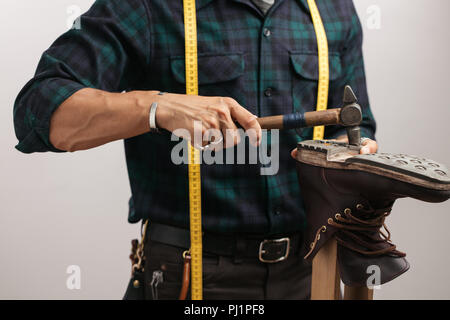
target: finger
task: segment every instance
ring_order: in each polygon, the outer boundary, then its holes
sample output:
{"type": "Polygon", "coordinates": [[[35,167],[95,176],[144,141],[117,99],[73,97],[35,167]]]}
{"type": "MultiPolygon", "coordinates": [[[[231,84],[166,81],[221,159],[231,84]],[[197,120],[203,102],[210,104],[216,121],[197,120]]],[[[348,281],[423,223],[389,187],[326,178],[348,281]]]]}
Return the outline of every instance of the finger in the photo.
{"type": "Polygon", "coordinates": [[[213,129],[208,121],[204,120],[200,121],[194,121],[193,128],[192,126],[190,130],[191,136],[191,144],[195,147],[199,149],[209,144],[209,139],[208,137],[210,133],[209,132],[210,129],[213,129]]]}
{"type": "Polygon", "coordinates": [[[376,153],[378,149],[378,145],[376,141],[368,139],[362,143],[362,146],[364,147],[361,148],[360,153],[363,154],[367,154],[376,153]]]}
{"type": "Polygon", "coordinates": [[[241,106],[236,102],[231,105],[230,109],[231,117],[237,121],[247,132],[249,136],[251,143],[255,146],[259,145],[261,141],[262,132],[261,127],[258,121],[257,122],[257,117],[241,106]]]}
{"type": "Polygon", "coordinates": [[[225,105],[212,106],[208,108],[216,113],[220,123],[219,125],[223,136],[224,142],[223,144],[225,148],[232,147],[240,142],[240,136],[236,125],[232,118],[230,113],[230,109],[228,105],[224,104],[225,105]]]}
{"type": "Polygon", "coordinates": [[[240,136],[238,130],[238,129],[232,120],[230,121],[222,121],[221,124],[222,133],[224,138],[224,147],[227,148],[232,147],[240,143],[240,136]]]}
{"type": "Polygon", "coordinates": [[[209,150],[219,151],[219,150],[223,149],[223,144],[224,138],[221,130],[220,129],[212,128],[213,129],[208,129],[204,136],[206,136],[208,140],[207,144],[209,150]]]}
{"type": "Polygon", "coordinates": [[[222,141],[223,139],[220,129],[220,121],[216,112],[209,110],[209,111],[201,113],[201,117],[202,121],[201,120],[202,137],[201,135],[202,141],[202,145],[205,146],[215,141],[217,142],[218,140],[222,141]]]}
{"type": "Polygon", "coordinates": [[[297,157],[297,155],[298,151],[296,148],[291,151],[291,155],[295,160],[297,157]]]}

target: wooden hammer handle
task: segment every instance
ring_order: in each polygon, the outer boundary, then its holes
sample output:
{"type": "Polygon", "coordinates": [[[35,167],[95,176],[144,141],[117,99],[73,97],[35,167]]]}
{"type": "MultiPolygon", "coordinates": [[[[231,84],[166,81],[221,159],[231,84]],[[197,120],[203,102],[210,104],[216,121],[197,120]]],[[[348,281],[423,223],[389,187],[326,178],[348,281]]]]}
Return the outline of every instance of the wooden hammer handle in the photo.
{"type": "Polygon", "coordinates": [[[305,115],[305,119],[306,127],[310,127],[326,125],[336,125],[340,123],[340,114],[341,108],[336,108],[338,109],[332,109],[320,111],[309,112],[305,112],[304,117],[305,115]]]}
{"type": "MultiPolygon", "coordinates": [[[[321,111],[306,112],[303,114],[304,122],[298,124],[298,128],[306,127],[310,127],[322,125],[336,125],[340,123],[340,108],[335,108],[337,109],[332,109],[321,111]]],[[[275,116],[262,117],[257,119],[262,129],[284,129],[285,123],[285,116],[281,115],[275,116]]]]}
{"type": "Polygon", "coordinates": [[[262,117],[257,119],[262,129],[268,129],[266,130],[275,129],[283,129],[283,120],[284,116],[282,115],[276,115],[278,116],[274,116],[262,117]]]}

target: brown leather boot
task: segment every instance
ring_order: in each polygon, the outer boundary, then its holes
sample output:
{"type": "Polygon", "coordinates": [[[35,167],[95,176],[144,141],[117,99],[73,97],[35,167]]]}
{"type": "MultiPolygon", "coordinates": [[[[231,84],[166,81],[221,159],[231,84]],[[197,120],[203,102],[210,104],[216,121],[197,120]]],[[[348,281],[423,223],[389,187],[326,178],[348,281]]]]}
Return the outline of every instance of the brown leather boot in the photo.
{"type": "Polygon", "coordinates": [[[400,154],[382,154],[359,155],[358,149],[343,143],[316,140],[298,143],[297,171],[307,214],[306,247],[305,258],[312,259],[324,243],[333,236],[337,238],[339,268],[342,281],[348,286],[365,286],[368,277],[367,268],[372,265],[379,266],[381,273],[381,285],[397,277],[409,269],[409,264],[405,258],[406,254],[398,250],[390,239],[390,234],[385,225],[385,219],[390,213],[395,200],[399,198],[409,197],[428,202],[442,202],[450,198],[450,175],[446,167],[431,160],[400,154]]]}

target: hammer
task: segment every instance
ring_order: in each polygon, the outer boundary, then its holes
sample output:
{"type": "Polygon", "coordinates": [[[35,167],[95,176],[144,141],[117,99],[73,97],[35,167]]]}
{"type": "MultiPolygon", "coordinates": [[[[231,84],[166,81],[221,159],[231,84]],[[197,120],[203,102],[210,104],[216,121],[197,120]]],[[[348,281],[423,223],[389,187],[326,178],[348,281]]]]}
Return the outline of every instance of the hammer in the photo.
{"type": "Polygon", "coordinates": [[[357,103],[357,99],[351,87],[347,85],[344,90],[343,100],[343,104],[341,108],[335,108],[323,111],[303,112],[305,113],[300,112],[284,115],[262,117],[257,119],[262,129],[294,129],[303,128],[326,125],[341,125],[346,128],[349,144],[353,146],[360,146],[360,128],[359,126],[362,120],[362,115],[361,108],[357,103]]]}

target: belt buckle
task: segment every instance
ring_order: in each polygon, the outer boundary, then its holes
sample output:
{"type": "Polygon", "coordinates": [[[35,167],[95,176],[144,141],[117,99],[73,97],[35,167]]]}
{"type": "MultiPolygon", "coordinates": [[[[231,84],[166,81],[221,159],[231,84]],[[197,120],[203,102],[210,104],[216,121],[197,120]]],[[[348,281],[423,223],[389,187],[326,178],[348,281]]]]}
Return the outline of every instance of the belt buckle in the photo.
{"type": "Polygon", "coordinates": [[[285,260],[289,256],[290,246],[290,238],[286,237],[285,238],[275,239],[264,240],[260,243],[259,250],[259,260],[264,263],[276,263],[285,260]],[[273,259],[266,259],[262,256],[268,252],[264,249],[265,245],[270,244],[281,245],[279,244],[285,243],[285,247],[284,251],[285,251],[283,255],[277,258],[273,259]]]}

